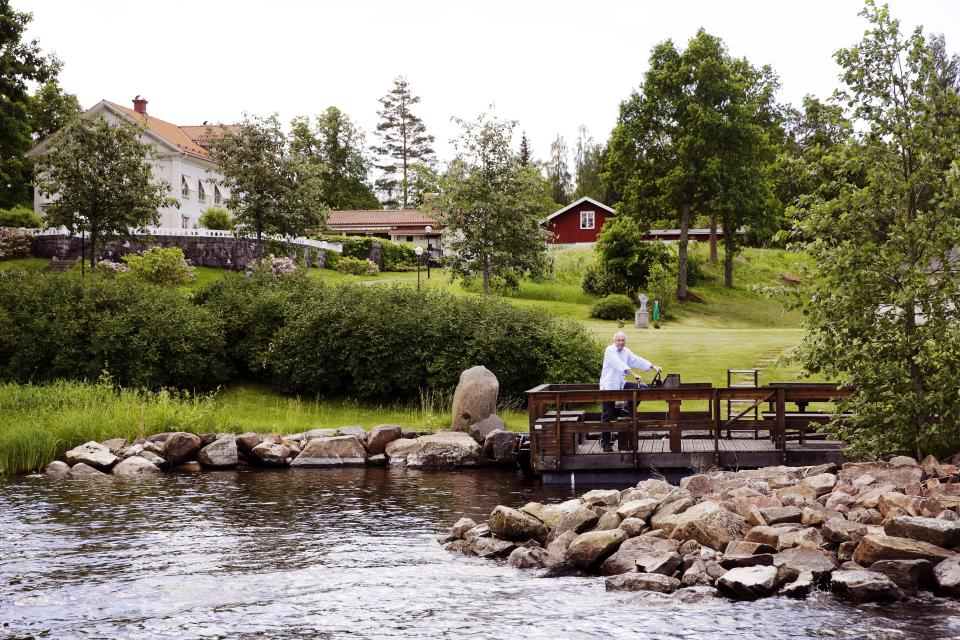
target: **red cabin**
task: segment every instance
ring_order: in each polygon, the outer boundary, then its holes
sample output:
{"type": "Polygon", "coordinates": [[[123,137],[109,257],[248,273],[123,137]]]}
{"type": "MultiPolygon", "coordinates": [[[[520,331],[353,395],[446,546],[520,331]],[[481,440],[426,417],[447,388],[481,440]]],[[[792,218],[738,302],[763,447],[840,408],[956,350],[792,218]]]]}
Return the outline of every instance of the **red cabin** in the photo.
{"type": "Polygon", "coordinates": [[[550,243],[561,244],[594,243],[597,239],[601,229],[607,219],[616,214],[615,210],[589,197],[584,197],[551,214],[540,223],[552,233],[550,243]]]}

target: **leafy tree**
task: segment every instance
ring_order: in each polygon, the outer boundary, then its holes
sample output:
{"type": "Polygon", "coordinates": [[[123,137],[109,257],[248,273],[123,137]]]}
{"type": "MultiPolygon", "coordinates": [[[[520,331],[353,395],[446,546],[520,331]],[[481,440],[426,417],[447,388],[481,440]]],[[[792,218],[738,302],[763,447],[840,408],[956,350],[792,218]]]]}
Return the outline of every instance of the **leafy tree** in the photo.
{"type": "Polygon", "coordinates": [[[473,122],[456,119],[464,131],[456,142],[457,155],[441,182],[441,190],[435,202],[443,223],[451,233],[451,267],[455,274],[465,277],[481,273],[484,295],[489,294],[491,276],[504,276],[512,272],[541,273],[545,267],[547,232],[540,227],[539,221],[553,206],[546,197],[543,178],[536,168],[523,166],[510,148],[516,121],[501,120],[484,113],[473,122]]]}
{"type": "Polygon", "coordinates": [[[254,234],[259,242],[266,233],[287,236],[300,235],[308,229],[322,226],[327,218],[321,197],[323,183],[317,166],[293,151],[276,115],[267,118],[247,116],[241,126],[232,132],[225,129],[213,138],[211,156],[220,166],[224,177],[223,182],[231,191],[225,205],[233,212],[235,229],[254,234]]]}
{"type": "Polygon", "coordinates": [[[336,107],[331,107],[315,118],[313,128],[308,117],[296,117],[291,124],[291,148],[294,153],[300,155],[303,161],[314,165],[321,181],[321,196],[326,205],[334,209],[380,209],[380,204],[367,181],[370,163],[365,154],[365,135],[346,114],[336,107]]]}
{"type": "Polygon", "coordinates": [[[209,207],[203,212],[199,218],[199,223],[200,227],[213,230],[229,230],[233,228],[233,222],[228,210],[223,207],[209,207]]]}
{"type": "Polygon", "coordinates": [[[7,207],[30,202],[31,164],[24,154],[32,146],[30,112],[31,99],[28,93],[29,83],[44,83],[56,77],[61,65],[55,57],[43,54],[36,39],[24,42],[24,34],[33,14],[15,11],[8,0],[0,0],[0,88],[0,207],[7,207]]]}
{"type": "Polygon", "coordinates": [[[39,88],[30,98],[28,105],[28,111],[33,141],[38,142],[46,138],[62,128],[83,112],[80,103],[75,95],[64,91],[56,81],[48,81],[39,88]]]}
{"type": "Polygon", "coordinates": [[[574,154],[574,161],[576,176],[576,187],[572,196],[574,200],[584,197],[590,197],[600,202],[606,202],[606,189],[601,176],[603,165],[603,146],[596,143],[589,134],[585,126],[581,125],[579,129],[574,154]]]}
{"type": "Polygon", "coordinates": [[[30,208],[22,205],[13,207],[9,209],[0,209],[0,227],[27,228],[38,228],[42,227],[42,219],[30,208]]]}
{"type": "Polygon", "coordinates": [[[44,195],[57,197],[45,213],[49,226],[64,226],[74,233],[80,231],[89,232],[91,267],[95,267],[98,247],[108,238],[129,233],[130,229],[157,223],[159,207],[178,205],[177,201],[167,196],[171,189],[167,181],[153,181],[151,161],[157,154],[155,146],[142,140],[144,127],[123,118],[114,124],[99,114],[75,119],[49,139],[49,147],[37,159],[37,187],[44,195]]]}
{"type": "Polygon", "coordinates": [[[623,294],[633,298],[637,291],[646,287],[652,265],[669,261],[670,255],[665,246],[658,242],[644,242],[642,229],[632,217],[618,215],[607,221],[599,234],[596,245],[598,261],[589,268],[583,283],[585,291],[598,295],[623,294]]]}
{"type": "Polygon", "coordinates": [[[745,60],[732,59],[721,40],[701,29],[682,52],[669,40],[654,47],[641,90],[621,104],[619,120],[611,136],[604,178],[620,201],[620,211],[648,222],[652,219],[672,219],[681,227],[677,274],[677,298],[687,298],[688,254],[688,233],[694,214],[722,215],[731,240],[727,244],[725,283],[732,287],[733,232],[745,222],[760,222],[769,212],[771,201],[764,163],[771,154],[769,134],[776,116],[772,102],[776,81],[769,68],[755,69],[745,60]],[[728,200],[736,197],[736,207],[728,200]]]}
{"type": "Polygon", "coordinates": [[[572,190],[571,175],[567,164],[568,156],[568,149],[564,139],[559,133],[551,144],[550,151],[550,159],[546,167],[547,178],[550,184],[550,195],[558,205],[565,205],[569,203],[572,190]]]}
{"type": "Polygon", "coordinates": [[[383,107],[378,113],[382,121],[376,126],[380,144],[372,148],[381,158],[381,163],[375,166],[385,174],[375,184],[386,195],[385,204],[389,209],[398,207],[405,209],[421,205],[422,194],[412,190],[409,172],[412,163],[429,166],[432,162],[434,136],[427,134],[423,121],[411,111],[412,107],[420,102],[420,97],[412,94],[408,81],[402,76],[394,79],[394,86],[380,101],[383,107]]]}
{"type": "Polygon", "coordinates": [[[830,189],[801,197],[799,229],[814,260],[813,274],[799,302],[807,315],[807,334],[797,354],[806,368],[855,389],[858,395],[842,405],[853,413],[832,424],[834,431],[863,455],[953,453],[960,442],[960,310],[955,303],[960,297],[957,248],[960,244],[960,181],[956,156],[960,147],[960,101],[957,57],[947,53],[942,38],[925,36],[920,28],[905,37],[887,9],[869,2],[861,13],[871,24],[860,43],[836,53],[846,88],[838,94],[839,102],[850,106],[850,118],[863,125],[832,154],[834,163],[855,166],[864,175],[861,181],[843,171],[835,176],[830,189]]]}

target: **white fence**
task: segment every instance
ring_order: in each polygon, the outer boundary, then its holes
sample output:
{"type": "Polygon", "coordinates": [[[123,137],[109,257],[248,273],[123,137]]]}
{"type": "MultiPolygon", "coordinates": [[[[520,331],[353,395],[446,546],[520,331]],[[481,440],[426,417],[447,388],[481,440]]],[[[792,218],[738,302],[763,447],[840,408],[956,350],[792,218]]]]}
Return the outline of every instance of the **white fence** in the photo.
{"type": "MultiPolygon", "coordinates": [[[[139,236],[205,237],[214,238],[254,239],[250,236],[242,236],[238,238],[232,231],[214,230],[200,228],[194,229],[154,227],[149,227],[144,229],[132,231],[130,235],[139,236]]],[[[265,238],[289,243],[294,245],[307,246],[318,249],[331,250],[338,253],[342,253],[343,248],[342,244],[301,237],[288,238],[279,236],[268,236],[265,238]]],[[[70,235],[65,227],[43,229],[19,229],[24,233],[43,236],[70,235]]]]}

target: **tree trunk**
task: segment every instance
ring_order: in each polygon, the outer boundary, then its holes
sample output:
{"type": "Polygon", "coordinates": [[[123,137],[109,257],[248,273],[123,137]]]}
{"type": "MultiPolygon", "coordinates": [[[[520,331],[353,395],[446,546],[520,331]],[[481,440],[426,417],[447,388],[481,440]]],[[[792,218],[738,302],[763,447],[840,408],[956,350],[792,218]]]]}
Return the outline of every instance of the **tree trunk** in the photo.
{"type": "Polygon", "coordinates": [[[490,274],[489,259],[485,258],[484,263],[482,275],[483,275],[483,295],[485,296],[489,295],[490,274]]]}
{"type": "Polygon", "coordinates": [[[682,300],[687,300],[687,273],[688,251],[688,236],[691,213],[691,206],[689,202],[686,202],[681,205],[680,230],[680,236],[678,244],[678,264],[677,299],[682,300]]]}
{"type": "MultiPolygon", "coordinates": [[[[96,247],[97,229],[91,225],[90,236],[90,243],[89,241],[90,252],[91,272],[93,273],[95,269],[96,263],[96,247]]],[[[81,260],[84,258],[81,254],[81,260]]]]}
{"type": "Polygon", "coordinates": [[[715,212],[710,215],[710,234],[709,238],[710,250],[710,257],[709,259],[711,264],[716,264],[718,260],[717,231],[717,216],[715,212]]]}
{"type": "Polygon", "coordinates": [[[733,261],[736,251],[735,240],[731,234],[725,234],[724,244],[725,246],[724,273],[724,283],[726,288],[733,288],[733,261]]]}

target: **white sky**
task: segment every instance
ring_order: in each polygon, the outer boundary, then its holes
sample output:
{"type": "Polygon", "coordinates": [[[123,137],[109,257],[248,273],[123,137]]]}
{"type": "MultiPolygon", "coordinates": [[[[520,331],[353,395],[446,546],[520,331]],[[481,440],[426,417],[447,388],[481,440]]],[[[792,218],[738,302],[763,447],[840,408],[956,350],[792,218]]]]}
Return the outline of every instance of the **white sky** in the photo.
{"type": "MultiPolygon", "coordinates": [[[[678,0],[653,2],[484,0],[475,2],[359,0],[332,2],[173,0],[149,3],[120,0],[13,0],[14,8],[35,14],[28,33],[64,61],[61,85],[78,96],[85,109],[103,98],[127,105],[137,93],[149,99],[149,113],[178,125],[238,121],[244,112],[263,115],[277,112],[286,124],[294,115],[315,114],[332,104],[341,108],[372,137],[380,98],[398,74],[405,74],[422,101],[418,112],[437,141],[435,148],[442,160],[452,155],[450,139],[459,133],[450,116],[472,118],[494,103],[498,116],[516,119],[530,137],[536,157],[544,158],[556,133],[564,134],[571,149],[579,124],[586,125],[596,140],[605,141],[616,120],[619,105],[642,80],[652,46],[668,37],[684,46],[700,26],[724,39],[733,55],[747,57],[754,65],[771,64],[782,80],[781,100],[797,104],[806,92],[825,97],[839,84],[833,51],[859,41],[866,27],[859,0],[746,1],[678,0]]],[[[960,3],[947,0],[890,0],[891,9],[905,31],[921,23],[927,32],[945,33],[949,50],[960,51],[960,3]]]]}

